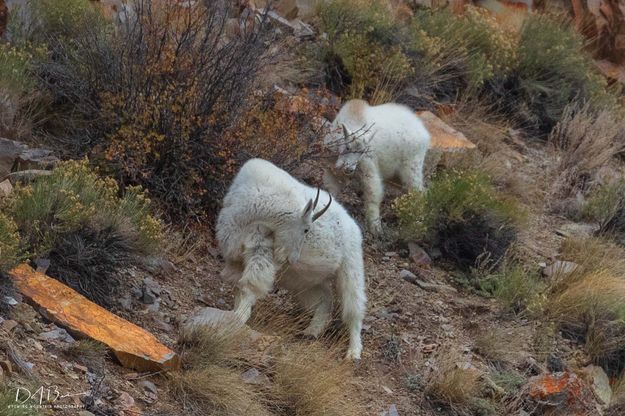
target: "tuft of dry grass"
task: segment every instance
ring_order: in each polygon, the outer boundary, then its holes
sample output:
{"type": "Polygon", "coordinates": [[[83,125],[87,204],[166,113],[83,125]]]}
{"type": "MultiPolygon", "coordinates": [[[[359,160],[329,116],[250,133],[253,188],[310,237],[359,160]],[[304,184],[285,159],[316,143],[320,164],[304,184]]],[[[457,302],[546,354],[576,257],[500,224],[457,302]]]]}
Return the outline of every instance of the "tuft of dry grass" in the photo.
{"type": "Polygon", "coordinates": [[[516,355],[520,353],[521,346],[518,342],[519,340],[512,337],[507,332],[502,329],[494,328],[478,336],[475,340],[474,347],[477,353],[494,365],[499,367],[503,367],[513,361],[516,355]]]}
{"type": "Polygon", "coordinates": [[[305,416],[338,415],[355,416],[361,414],[359,405],[353,401],[354,382],[351,376],[351,363],[339,360],[344,352],[343,342],[312,342],[299,339],[295,336],[303,327],[301,317],[289,317],[279,308],[269,308],[263,313],[255,313],[249,324],[275,335],[260,335],[247,326],[234,323],[218,327],[205,327],[182,333],[181,341],[182,370],[169,375],[169,386],[176,399],[180,401],[191,414],[211,414],[222,416],[249,414],[257,415],[282,414],[305,416]],[[245,383],[240,375],[249,367],[258,368],[266,382],[259,385],[245,383]],[[271,347],[264,348],[263,337],[271,338],[271,347]]]}
{"type": "Polygon", "coordinates": [[[208,414],[219,416],[237,416],[246,414],[263,416],[272,414],[262,405],[262,395],[251,386],[242,380],[237,370],[206,362],[205,365],[185,372],[172,374],[170,380],[170,387],[174,395],[186,409],[199,415],[208,414]]]}
{"type": "Polygon", "coordinates": [[[447,406],[459,412],[463,412],[470,408],[474,399],[478,397],[483,385],[480,372],[476,369],[471,367],[467,368],[463,366],[464,360],[459,355],[449,352],[445,352],[437,357],[435,368],[429,376],[426,382],[425,393],[432,401],[441,405],[447,406]]]}
{"type": "Polygon", "coordinates": [[[598,109],[588,102],[573,102],[565,108],[559,121],[550,134],[548,141],[559,156],[558,176],[555,185],[560,194],[571,195],[574,191],[587,189],[589,180],[591,180],[599,168],[603,166],[614,156],[625,150],[625,123],[615,111],[606,107],[598,109]]]}
{"type": "Polygon", "coordinates": [[[279,407],[278,414],[291,414],[301,416],[354,416],[362,414],[358,404],[354,400],[354,385],[351,379],[351,365],[346,361],[341,361],[336,349],[327,350],[318,344],[308,345],[299,343],[288,346],[282,355],[278,357],[275,366],[274,382],[275,388],[273,393],[275,397],[274,403],[279,407]]]}

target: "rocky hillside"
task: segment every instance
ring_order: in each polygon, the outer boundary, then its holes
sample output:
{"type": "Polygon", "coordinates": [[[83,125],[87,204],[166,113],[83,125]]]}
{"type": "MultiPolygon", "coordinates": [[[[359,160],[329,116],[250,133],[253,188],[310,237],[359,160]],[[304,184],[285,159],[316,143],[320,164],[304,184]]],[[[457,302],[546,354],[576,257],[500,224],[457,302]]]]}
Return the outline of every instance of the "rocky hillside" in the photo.
{"type": "Polygon", "coordinates": [[[622,87],[623,7],[613,1],[583,2],[303,0],[245,1],[0,0],[0,415],[338,415],[625,415],[625,124],[622,87]],[[266,158],[309,184],[328,188],[360,224],[365,224],[359,182],[333,169],[336,155],[322,144],[328,125],[344,102],[353,98],[406,104],[422,118],[434,138],[426,160],[426,191],[406,192],[397,181],[389,181],[382,209],[383,236],[365,235],[364,251],[368,304],[363,329],[364,354],[357,363],[343,360],[348,338],[338,316],[318,340],[300,335],[311,318],[279,287],[257,304],[247,326],[232,319],[234,288],[218,276],[225,265],[214,240],[214,222],[225,191],[241,163],[252,157],[266,158]],[[215,324],[199,331],[188,326],[199,313],[215,324]]]}

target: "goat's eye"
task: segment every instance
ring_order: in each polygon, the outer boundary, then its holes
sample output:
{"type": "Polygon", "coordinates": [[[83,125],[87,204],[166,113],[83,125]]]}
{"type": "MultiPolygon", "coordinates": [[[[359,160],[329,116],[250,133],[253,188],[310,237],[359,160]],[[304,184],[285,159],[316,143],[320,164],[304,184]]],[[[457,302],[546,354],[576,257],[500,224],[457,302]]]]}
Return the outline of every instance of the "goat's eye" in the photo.
{"type": "Polygon", "coordinates": [[[309,229],[305,229],[304,232],[306,235],[309,231],[309,229]]]}

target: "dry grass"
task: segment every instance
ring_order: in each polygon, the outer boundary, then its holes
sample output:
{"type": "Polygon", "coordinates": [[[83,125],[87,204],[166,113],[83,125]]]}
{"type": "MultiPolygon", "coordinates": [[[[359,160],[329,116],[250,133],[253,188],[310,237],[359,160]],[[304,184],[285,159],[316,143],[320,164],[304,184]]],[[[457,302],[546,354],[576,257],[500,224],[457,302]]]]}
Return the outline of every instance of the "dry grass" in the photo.
{"type": "Polygon", "coordinates": [[[320,345],[292,344],[286,348],[283,354],[277,358],[274,377],[274,391],[275,399],[274,404],[279,407],[278,414],[289,414],[305,416],[354,416],[362,414],[358,404],[354,402],[354,395],[349,393],[355,388],[351,379],[351,365],[345,361],[341,361],[336,350],[327,350],[320,345]]]}
{"type": "Polygon", "coordinates": [[[449,407],[457,412],[462,413],[467,411],[471,406],[474,399],[479,396],[479,393],[483,386],[480,372],[473,368],[462,368],[465,361],[460,355],[449,352],[445,352],[437,357],[435,368],[429,376],[426,382],[425,394],[435,403],[449,407]]]}
{"type": "Polygon", "coordinates": [[[579,272],[592,272],[609,269],[618,274],[625,274],[625,250],[620,246],[605,239],[598,237],[589,237],[587,238],[568,238],[563,241],[560,251],[562,259],[574,262],[580,265],[583,268],[579,272]]]}
{"type": "Polygon", "coordinates": [[[476,337],[474,346],[477,353],[494,365],[500,367],[504,367],[513,361],[515,357],[521,352],[521,347],[520,340],[502,329],[496,328],[484,333],[476,337]]]}
{"type": "Polygon", "coordinates": [[[488,155],[505,149],[505,141],[513,124],[510,120],[501,114],[494,105],[483,102],[473,98],[462,98],[454,104],[454,111],[447,114],[441,114],[441,118],[446,122],[461,132],[470,140],[477,145],[482,152],[488,155]]]}
{"type": "Polygon", "coordinates": [[[598,169],[608,163],[611,158],[625,149],[625,123],[616,112],[608,108],[595,109],[590,103],[573,102],[566,107],[560,120],[549,136],[549,142],[558,154],[560,159],[558,169],[559,175],[555,185],[560,194],[570,195],[576,190],[585,190],[588,186],[588,181],[592,179],[598,169]]]}
{"type": "Polygon", "coordinates": [[[182,371],[170,375],[169,380],[174,397],[182,403],[191,415],[208,414],[222,416],[250,414],[257,415],[283,414],[303,416],[340,415],[361,415],[358,404],[351,401],[354,381],[351,376],[351,363],[339,360],[344,352],[344,343],[313,342],[301,340],[295,337],[306,318],[289,316],[282,309],[263,304],[250,322],[256,328],[262,328],[264,333],[279,334],[272,341],[271,348],[262,350],[263,341],[253,341],[249,327],[233,324],[218,328],[205,328],[184,333],[181,339],[183,367],[182,371]],[[245,383],[240,375],[250,367],[258,369],[266,381],[260,385],[245,383]]]}

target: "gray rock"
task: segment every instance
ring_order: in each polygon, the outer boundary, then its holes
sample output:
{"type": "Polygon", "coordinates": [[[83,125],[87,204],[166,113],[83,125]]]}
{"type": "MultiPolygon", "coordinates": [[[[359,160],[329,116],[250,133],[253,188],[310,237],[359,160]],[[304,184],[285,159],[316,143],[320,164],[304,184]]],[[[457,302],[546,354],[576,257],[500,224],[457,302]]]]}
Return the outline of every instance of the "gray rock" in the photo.
{"type": "Polygon", "coordinates": [[[569,275],[578,270],[579,266],[576,262],[565,261],[558,260],[543,269],[542,273],[547,277],[563,277],[569,275]]]}
{"type": "Polygon", "coordinates": [[[30,170],[26,170],[15,172],[9,173],[9,178],[10,182],[14,185],[21,182],[30,182],[41,176],[49,176],[52,172],[48,170],[34,169],[30,170]]]}
{"type": "Polygon", "coordinates": [[[158,390],[155,384],[152,382],[148,380],[142,380],[139,384],[139,385],[142,389],[155,395],[158,394],[158,390]]]}
{"type": "Polygon", "coordinates": [[[56,328],[56,329],[39,334],[38,339],[46,341],[58,340],[69,343],[74,343],[75,341],[73,337],[63,328],[56,328]]]}
{"type": "Polygon", "coordinates": [[[0,182],[0,196],[4,196],[4,197],[8,196],[12,193],[13,189],[13,185],[11,183],[9,179],[5,179],[4,181],[0,182]]]}
{"type": "Polygon", "coordinates": [[[46,169],[52,168],[59,160],[53,153],[51,150],[36,148],[31,149],[27,149],[21,152],[16,159],[14,168],[15,170],[46,169]]]}
{"type": "Polygon", "coordinates": [[[260,372],[257,368],[251,368],[250,369],[241,374],[241,378],[245,383],[257,385],[262,385],[270,383],[270,381],[268,377],[260,372]]]}
{"type": "Polygon", "coordinates": [[[601,367],[593,365],[589,365],[583,369],[583,372],[587,374],[592,382],[591,386],[598,398],[602,401],[604,405],[610,404],[612,397],[613,393],[610,384],[609,378],[605,372],[601,367]]]}
{"type": "Polygon", "coordinates": [[[15,162],[17,158],[27,147],[25,144],[4,138],[0,138],[0,180],[4,179],[10,174],[13,169],[15,162]]]}
{"type": "Polygon", "coordinates": [[[419,267],[428,267],[432,264],[432,260],[425,250],[421,247],[415,243],[408,243],[409,250],[409,254],[410,258],[415,265],[419,267]]]}

